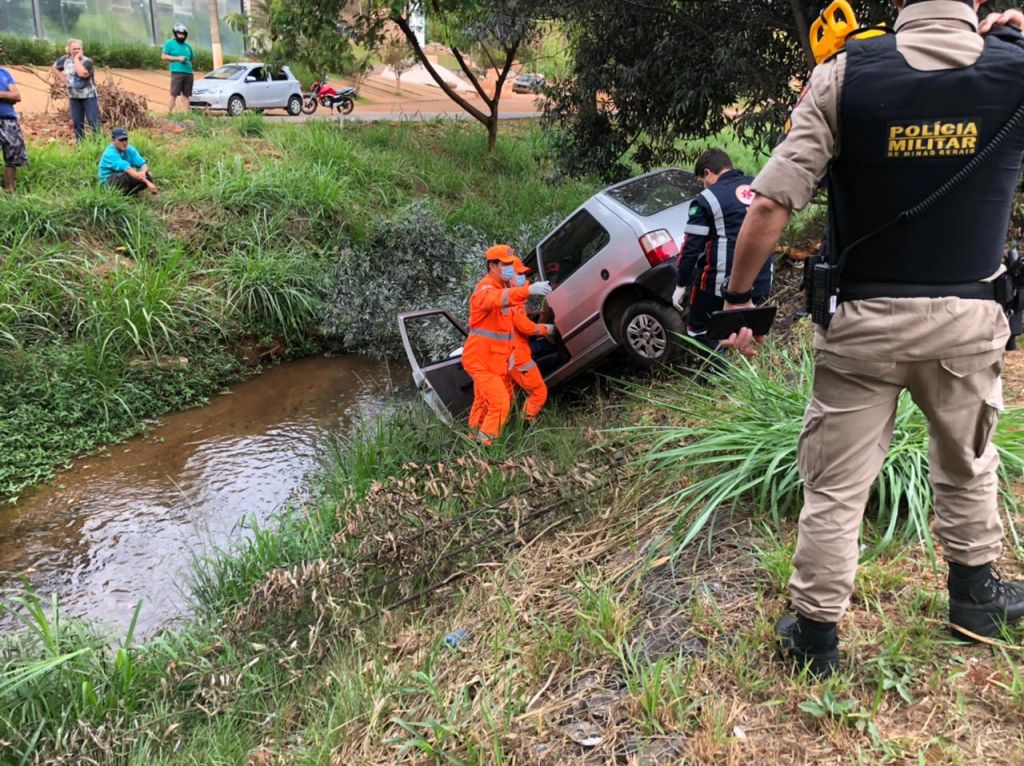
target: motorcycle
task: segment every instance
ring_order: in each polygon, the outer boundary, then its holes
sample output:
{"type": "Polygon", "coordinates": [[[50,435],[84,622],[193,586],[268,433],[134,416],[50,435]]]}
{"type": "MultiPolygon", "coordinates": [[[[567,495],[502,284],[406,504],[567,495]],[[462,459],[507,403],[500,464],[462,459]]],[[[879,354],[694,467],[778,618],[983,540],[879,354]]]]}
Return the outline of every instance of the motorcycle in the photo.
{"type": "Polygon", "coordinates": [[[355,87],[345,87],[340,90],[336,90],[326,82],[325,76],[312,84],[311,92],[304,95],[302,109],[303,114],[313,114],[320,105],[328,109],[335,109],[341,114],[347,115],[353,111],[355,104],[354,100],[357,92],[355,87]]]}

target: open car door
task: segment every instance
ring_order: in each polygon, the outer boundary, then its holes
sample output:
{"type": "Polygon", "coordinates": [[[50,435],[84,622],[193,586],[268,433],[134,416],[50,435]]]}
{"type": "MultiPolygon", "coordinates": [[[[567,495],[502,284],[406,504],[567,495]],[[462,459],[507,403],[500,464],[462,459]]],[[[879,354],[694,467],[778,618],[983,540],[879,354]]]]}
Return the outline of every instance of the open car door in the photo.
{"type": "Polygon", "coordinates": [[[398,316],[399,329],[410,364],[415,385],[426,402],[444,421],[450,423],[470,410],[473,398],[473,383],[461,364],[462,349],[469,334],[448,310],[427,309],[419,311],[403,313],[398,316]]]}

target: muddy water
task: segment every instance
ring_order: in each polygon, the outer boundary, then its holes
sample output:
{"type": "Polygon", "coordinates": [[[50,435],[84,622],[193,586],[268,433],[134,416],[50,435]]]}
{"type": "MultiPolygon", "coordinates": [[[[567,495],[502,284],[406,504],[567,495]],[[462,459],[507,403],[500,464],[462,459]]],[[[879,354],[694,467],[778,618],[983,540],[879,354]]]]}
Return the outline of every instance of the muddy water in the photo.
{"type": "MultiPolygon", "coordinates": [[[[64,613],[95,620],[121,631],[127,626],[137,600],[143,600],[138,629],[143,635],[171,623],[186,612],[185,577],[189,561],[244,536],[243,517],[265,522],[301,491],[306,477],[315,469],[331,435],[348,430],[357,419],[374,413],[408,377],[408,370],[359,357],[315,358],[280,365],[214,399],[209,405],[170,415],[146,437],[108,448],[102,455],[85,459],[12,507],[0,507],[0,598],[19,589],[19,577],[26,577],[41,595],[57,594],[64,613]]],[[[11,618],[0,618],[0,633],[14,629],[11,618]]]]}

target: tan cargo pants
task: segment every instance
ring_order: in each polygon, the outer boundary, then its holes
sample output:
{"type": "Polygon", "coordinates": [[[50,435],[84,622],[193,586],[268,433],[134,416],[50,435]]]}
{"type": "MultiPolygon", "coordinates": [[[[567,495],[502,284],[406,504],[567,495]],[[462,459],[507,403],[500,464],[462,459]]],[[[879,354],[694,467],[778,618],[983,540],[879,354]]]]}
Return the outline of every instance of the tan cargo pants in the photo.
{"type": "Polygon", "coordinates": [[[985,563],[1000,557],[1002,532],[997,506],[998,454],[991,441],[1002,404],[1001,376],[1003,349],[939,360],[899,361],[853,359],[825,350],[816,350],[813,396],[807,409],[798,448],[799,467],[805,486],[790,593],[795,610],[813,620],[835,622],[848,610],[859,554],[859,529],[868,495],[890,445],[899,393],[907,388],[929,424],[929,473],[934,496],[934,532],[947,559],[970,566],[985,563]]]}

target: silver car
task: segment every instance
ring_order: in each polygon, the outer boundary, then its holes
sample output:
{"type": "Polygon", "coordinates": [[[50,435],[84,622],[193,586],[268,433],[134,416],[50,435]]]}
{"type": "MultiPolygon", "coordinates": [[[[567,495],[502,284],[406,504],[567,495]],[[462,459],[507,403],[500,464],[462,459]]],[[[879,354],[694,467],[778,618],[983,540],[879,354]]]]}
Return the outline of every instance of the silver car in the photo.
{"type": "MultiPolygon", "coordinates": [[[[554,342],[534,347],[534,358],[551,388],[588,369],[620,347],[641,367],[647,368],[668,362],[678,350],[676,339],[685,329],[682,315],[670,303],[676,280],[676,262],[688,215],[688,203],[704,188],[692,173],[674,168],[649,173],[609,187],[590,198],[543,240],[523,261],[541,278],[549,280],[554,289],[546,300],[559,333],[554,342]]],[[[458,319],[445,310],[430,309],[398,315],[399,326],[416,385],[432,408],[445,418],[465,412],[472,402],[472,383],[460,364],[461,348],[468,333],[458,319]]]]}
{"type": "Polygon", "coordinates": [[[238,116],[248,109],[285,109],[291,116],[300,115],[302,107],[302,93],[300,83],[286,66],[275,70],[261,63],[235,63],[221,66],[195,82],[189,103],[191,107],[225,111],[232,116],[238,116]]]}

